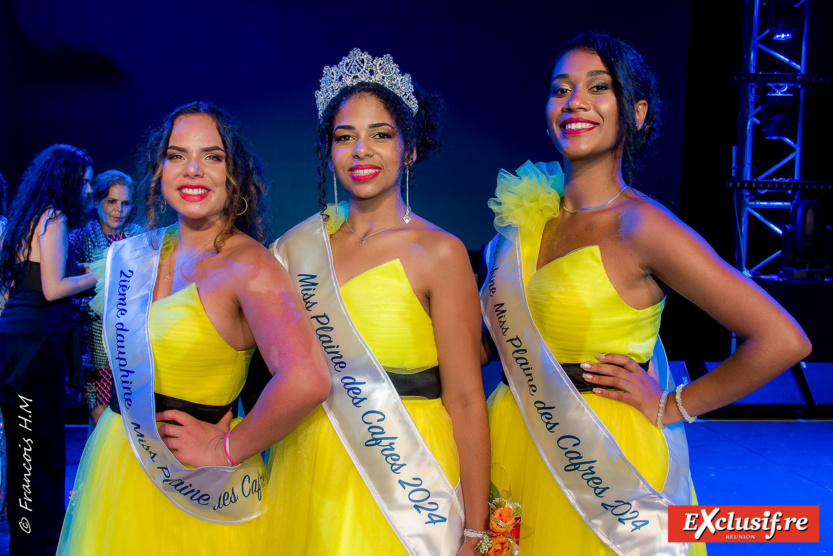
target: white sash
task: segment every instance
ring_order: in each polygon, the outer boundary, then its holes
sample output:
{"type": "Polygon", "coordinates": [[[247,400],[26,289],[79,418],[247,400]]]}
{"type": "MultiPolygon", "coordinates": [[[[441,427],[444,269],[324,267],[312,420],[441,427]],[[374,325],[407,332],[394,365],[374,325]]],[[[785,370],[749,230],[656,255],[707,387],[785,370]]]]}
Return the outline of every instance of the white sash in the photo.
{"type": "Polygon", "coordinates": [[[187,468],[176,459],[160,438],[155,421],[154,378],[154,363],[149,331],[149,317],[159,258],[159,248],[153,249],[151,245],[161,245],[165,229],[158,230],[113,243],[108,251],[106,266],[103,329],[106,352],[112,369],[125,430],[135,457],[151,481],[171,502],[192,516],[215,523],[241,523],[257,517],[261,512],[262,489],[265,483],[263,461],[255,455],[236,467],[215,467],[187,468]]]}
{"type": "Polygon", "coordinates": [[[329,397],[323,406],[336,432],[382,512],[408,552],[415,555],[454,555],[461,546],[464,514],[459,490],[452,487],[410,417],[388,376],[359,333],[344,306],[333,265],[329,240],[323,216],[316,214],[290,230],[272,246],[273,252],[290,273],[324,351],[330,371],[332,384],[329,397]]]}
{"type": "MultiPolygon", "coordinates": [[[[486,324],[495,340],[511,390],[540,456],[555,480],[589,528],[613,551],[622,555],[685,555],[689,547],[684,543],[668,543],[667,505],[689,505],[691,501],[691,485],[688,464],[688,450],[682,423],[666,426],[663,432],[669,452],[669,466],[663,490],[658,493],[625,457],[613,437],[576,389],[546,345],[532,318],[526,302],[518,228],[506,226],[488,246],[487,255],[490,271],[481,293],[481,304],[486,324]]],[[[654,362],[664,388],[674,388],[662,346],[658,339],[654,362]]]]}

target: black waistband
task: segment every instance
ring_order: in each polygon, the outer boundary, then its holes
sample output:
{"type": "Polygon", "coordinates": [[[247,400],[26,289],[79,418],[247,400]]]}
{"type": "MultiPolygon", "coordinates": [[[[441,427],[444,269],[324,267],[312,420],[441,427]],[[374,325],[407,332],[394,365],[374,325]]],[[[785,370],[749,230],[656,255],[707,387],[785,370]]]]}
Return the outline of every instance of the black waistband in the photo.
{"type": "Polygon", "coordinates": [[[409,396],[430,399],[437,399],[441,397],[441,385],[439,367],[436,366],[419,372],[407,374],[393,372],[389,370],[387,373],[400,397],[409,396]]]}
{"type": "MultiPolygon", "coordinates": [[[[180,410],[202,421],[209,422],[215,424],[219,422],[225,415],[230,410],[236,407],[236,400],[224,406],[216,406],[197,403],[156,393],[154,393],[156,412],[172,409],[180,410]]],[[[118,414],[121,414],[118,398],[115,392],[112,392],[109,406],[111,410],[118,414]]]]}
{"type": "MultiPolygon", "coordinates": [[[[586,373],[600,376],[604,376],[582,369],[580,364],[570,363],[565,363],[561,365],[573,384],[579,392],[584,392],[591,391],[595,388],[599,388],[611,390],[616,388],[587,382],[582,375],[586,373]]],[[[650,362],[638,363],[643,370],[647,372],[650,362]]],[[[509,384],[504,373],[503,378],[503,383],[509,384]]]]}

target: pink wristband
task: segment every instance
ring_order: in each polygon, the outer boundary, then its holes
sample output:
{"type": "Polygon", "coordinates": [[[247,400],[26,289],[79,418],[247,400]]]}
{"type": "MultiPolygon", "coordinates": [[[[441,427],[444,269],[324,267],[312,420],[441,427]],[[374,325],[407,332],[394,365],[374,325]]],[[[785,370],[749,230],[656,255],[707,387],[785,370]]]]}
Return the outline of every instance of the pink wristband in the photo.
{"type": "Polygon", "coordinates": [[[230,455],[228,444],[230,432],[230,430],[224,434],[222,441],[222,446],[224,454],[230,466],[237,466],[238,464],[233,461],[230,455]]]}

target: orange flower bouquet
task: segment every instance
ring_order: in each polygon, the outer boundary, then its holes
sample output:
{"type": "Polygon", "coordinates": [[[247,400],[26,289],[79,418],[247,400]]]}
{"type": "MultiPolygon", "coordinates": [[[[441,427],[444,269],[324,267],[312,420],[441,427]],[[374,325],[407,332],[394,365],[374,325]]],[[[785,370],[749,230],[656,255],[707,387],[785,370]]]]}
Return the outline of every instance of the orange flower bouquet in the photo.
{"type": "Polygon", "coordinates": [[[514,556],[519,554],[520,550],[518,541],[521,517],[521,504],[510,501],[508,496],[498,491],[492,483],[491,490],[489,528],[481,537],[477,547],[481,554],[488,556],[503,556],[507,554],[514,556]]]}

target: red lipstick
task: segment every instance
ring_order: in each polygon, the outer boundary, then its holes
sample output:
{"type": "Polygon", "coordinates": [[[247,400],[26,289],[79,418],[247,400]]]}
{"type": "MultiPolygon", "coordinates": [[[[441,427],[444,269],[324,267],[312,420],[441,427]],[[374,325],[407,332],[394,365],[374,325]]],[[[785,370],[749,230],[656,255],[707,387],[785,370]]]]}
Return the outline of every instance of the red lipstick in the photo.
{"type": "Polygon", "coordinates": [[[370,165],[357,165],[350,168],[350,176],[353,181],[365,181],[375,178],[382,170],[378,166],[370,165]]]}
{"type": "Polygon", "coordinates": [[[206,198],[210,192],[205,186],[188,184],[178,188],[178,193],[182,199],[188,202],[197,202],[206,198]]]}
{"type": "Polygon", "coordinates": [[[569,117],[560,122],[559,127],[564,135],[572,135],[579,134],[591,131],[597,127],[598,127],[598,123],[587,119],[576,117],[569,117]],[[567,129],[568,124],[591,124],[588,126],[582,126],[571,129],[567,129]]]}

